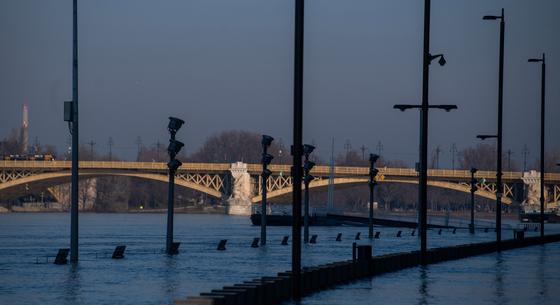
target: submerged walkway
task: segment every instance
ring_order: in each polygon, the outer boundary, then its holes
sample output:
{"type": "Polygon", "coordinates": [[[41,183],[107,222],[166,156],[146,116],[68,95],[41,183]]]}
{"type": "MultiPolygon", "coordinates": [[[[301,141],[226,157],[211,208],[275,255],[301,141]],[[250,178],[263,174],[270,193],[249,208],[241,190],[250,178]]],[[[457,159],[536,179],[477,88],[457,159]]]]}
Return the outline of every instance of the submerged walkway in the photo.
{"type": "MultiPolygon", "coordinates": [[[[362,257],[361,259],[335,262],[310,268],[304,268],[302,272],[302,290],[305,295],[327,289],[339,285],[385,273],[398,271],[404,269],[419,266],[419,251],[412,251],[400,253],[369,257],[362,257]]],[[[291,299],[291,287],[290,272],[282,272],[274,277],[264,277],[225,287],[182,300],[177,300],[174,304],[214,304],[218,305],[253,304],[277,304],[291,299]]],[[[428,254],[428,264],[436,263],[496,252],[497,248],[496,242],[480,243],[429,249],[428,254]]],[[[507,250],[560,241],[560,234],[546,236],[543,238],[533,237],[516,240],[508,240],[502,241],[501,250],[507,250]]]]}

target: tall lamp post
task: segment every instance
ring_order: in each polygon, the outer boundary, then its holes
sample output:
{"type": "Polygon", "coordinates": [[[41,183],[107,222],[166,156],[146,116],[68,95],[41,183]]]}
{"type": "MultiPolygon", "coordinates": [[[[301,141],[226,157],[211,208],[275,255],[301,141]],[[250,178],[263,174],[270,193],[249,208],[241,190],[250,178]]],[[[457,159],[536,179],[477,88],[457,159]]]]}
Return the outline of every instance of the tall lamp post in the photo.
{"type": "Polygon", "coordinates": [[[498,100],[498,130],[496,135],[483,135],[477,137],[483,140],[487,138],[497,138],[497,179],[496,202],[496,239],[498,251],[500,250],[501,244],[501,198],[503,194],[502,174],[502,134],[503,102],[503,80],[504,58],[504,44],[505,22],[504,10],[502,7],[501,15],[499,16],[488,15],[483,17],[483,20],[495,20],[500,19],[500,32],[499,69],[498,100]]]}
{"type": "Polygon", "coordinates": [[[168,153],[170,157],[170,161],[168,162],[169,174],[168,197],[167,231],[166,238],[166,254],[171,255],[178,254],[177,248],[173,246],[173,228],[174,206],[174,180],[176,171],[183,163],[175,158],[178,153],[184,145],[182,142],[175,140],[176,133],[185,122],[179,118],[169,117],[168,130],[170,134],[170,139],[168,149],[168,153]]]}
{"type": "Polygon", "coordinates": [[[274,139],[273,137],[266,135],[262,135],[262,140],[261,142],[263,151],[261,160],[262,164],[262,172],[261,177],[262,185],[261,216],[261,245],[266,245],[266,233],[267,199],[267,184],[268,178],[271,174],[271,171],[266,167],[272,162],[273,156],[267,153],[268,148],[271,144],[274,139]]]}
{"type": "Polygon", "coordinates": [[[312,145],[306,144],[303,146],[304,158],[305,156],[304,167],[304,184],[305,188],[304,199],[304,243],[309,243],[309,184],[314,178],[310,173],[311,169],[314,167],[315,163],[309,160],[309,156],[313,151],[315,147],[312,145]]]}
{"type": "Polygon", "coordinates": [[[474,213],[475,207],[475,192],[477,191],[477,187],[476,183],[475,174],[477,171],[477,169],[473,167],[470,171],[471,173],[471,198],[470,217],[469,232],[472,234],[476,233],[475,232],[474,213]]]}
{"type": "Polygon", "coordinates": [[[298,301],[301,297],[301,205],[302,163],[303,143],[302,139],[303,119],[303,81],[304,39],[304,0],[295,0],[295,9],[294,46],[294,69],[293,124],[293,142],[292,149],[293,161],[291,170],[293,179],[292,198],[292,274],[292,297],[298,301]]]}
{"type": "Polygon", "coordinates": [[[395,105],[394,108],[403,111],[407,109],[416,108],[421,109],[420,125],[421,123],[420,150],[420,166],[419,189],[419,221],[421,245],[420,254],[420,258],[422,265],[427,263],[427,182],[428,128],[428,114],[430,108],[435,108],[442,109],[449,111],[458,107],[455,105],[429,105],[429,65],[434,59],[439,58],[438,62],[441,66],[445,65],[446,61],[443,54],[434,55],[430,54],[430,20],[431,0],[425,0],[424,13],[424,28],[423,55],[423,73],[422,96],[422,105],[395,105]]]}
{"type": "Polygon", "coordinates": [[[545,182],[544,178],[545,172],[544,162],[545,140],[545,79],[546,73],[545,54],[543,53],[541,58],[532,58],[527,61],[535,63],[541,62],[541,106],[540,139],[540,204],[540,234],[541,238],[544,237],[544,221],[545,189],[545,182]]]}
{"type": "Polygon", "coordinates": [[[73,0],[73,36],[72,69],[72,101],[64,103],[64,118],[68,123],[70,132],[72,136],[71,151],[72,156],[71,179],[71,205],[70,207],[71,221],[70,261],[74,263],[78,261],[78,245],[79,228],[78,224],[79,208],[78,202],[79,198],[79,145],[78,102],[78,47],[77,0],[73,0]]]}
{"type": "Polygon", "coordinates": [[[379,157],[379,155],[375,154],[370,154],[369,159],[370,163],[368,184],[369,188],[369,224],[368,222],[369,228],[368,236],[371,240],[374,237],[373,226],[374,194],[374,188],[377,183],[375,179],[379,171],[375,168],[375,164],[379,157]]]}

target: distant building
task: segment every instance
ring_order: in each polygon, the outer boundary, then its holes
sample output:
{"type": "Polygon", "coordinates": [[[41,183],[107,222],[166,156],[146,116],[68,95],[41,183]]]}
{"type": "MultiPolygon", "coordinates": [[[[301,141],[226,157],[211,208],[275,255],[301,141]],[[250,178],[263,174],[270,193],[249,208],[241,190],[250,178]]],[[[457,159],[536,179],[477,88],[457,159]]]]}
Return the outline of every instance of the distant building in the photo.
{"type": "Polygon", "coordinates": [[[28,152],[29,134],[28,128],[29,126],[28,112],[28,108],[27,104],[23,104],[23,110],[22,125],[21,129],[20,140],[22,147],[21,146],[22,152],[22,154],[26,154],[28,152]]]}

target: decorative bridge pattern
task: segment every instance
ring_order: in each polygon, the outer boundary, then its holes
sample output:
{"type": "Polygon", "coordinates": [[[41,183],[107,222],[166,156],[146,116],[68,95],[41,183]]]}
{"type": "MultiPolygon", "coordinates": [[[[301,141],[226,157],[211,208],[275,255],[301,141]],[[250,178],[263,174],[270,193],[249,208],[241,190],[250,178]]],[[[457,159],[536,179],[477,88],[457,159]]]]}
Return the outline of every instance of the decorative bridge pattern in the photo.
{"type": "MultiPolygon", "coordinates": [[[[225,201],[235,197],[238,202],[256,203],[261,201],[262,180],[260,176],[261,164],[247,164],[239,162],[234,164],[224,163],[185,163],[178,169],[175,181],[177,185],[196,190],[225,201]]],[[[47,188],[56,185],[69,183],[71,172],[71,161],[0,161],[0,195],[13,196],[24,194],[27,187],[36,186],[47,188]]],[[[80,161],[80,176],[87,178],[107,176],[120,176],[133,177],[158,181],[166,183],[168,179],[167,164],[158,162],[80,161]]],[[[502,178],[504,182],[502,201],[506,204],[525,201],[529,197],[523,189],[533,189],[539,173],[532,171],[530,172],[504,172],[502,178]]],[[[430,169],[428,173],[428,185],[469,193],[471,178],[470,170],[430,169]]],[[[292,191],[292,179],[290,173],[291,165],[270,165],[268,169],[273,172],[266,182],[269,199],[287,195],[292,191]]],[[[334,171],[334,185],[349,186],[367,183],[368,167],[345,167],[335,166],[334,171]]],[[[397,183],[418,184],[418,174],[413,168],[385,168],[381,167],[377,178],[380,183],[397,183]]],[[[492,171],[478,171],[475,176],[478,188],[476,195],[491,199],[496,198],[496,173],[492,171]]],[[[560,173],[546,173],[545,178],[548,196],[547,202],[560,202],[560,173]]],[[[310,183],[310,188],[323,188],[329,185],[330,166],[315,166],[311,172],[316,179],[310,183]]]]}

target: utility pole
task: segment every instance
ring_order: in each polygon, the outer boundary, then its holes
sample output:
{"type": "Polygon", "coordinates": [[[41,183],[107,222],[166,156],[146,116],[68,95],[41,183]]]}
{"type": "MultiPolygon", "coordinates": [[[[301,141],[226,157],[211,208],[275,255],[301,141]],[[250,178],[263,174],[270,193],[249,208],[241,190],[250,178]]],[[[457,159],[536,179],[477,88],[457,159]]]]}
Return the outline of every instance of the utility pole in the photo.
{"type": "Polygon", "coordinates": [[[511,156],[513,153],[510,148],[509,150],[508,148],[507,153],[507,159],[508,167],[508,171],[511,171],[511,156]]]}
{"type": "Polygon", "coordinates": [[[435,163],[435,168],[438,169],[439,169],[439,156],[441,152],[440,146],[437,146],[435,152],[436,156],[435,163]]]}
{"type": "Polygon", "coordinates": [[[158,162],[159,162],[160,154],[161,147],[162,145],[159,141],[159,140],[155,143],[156,149],[156,157],[158,162]]]}
{"type": "Polygon", "coordinates": [[[383,145],[381,141],[378,141],[376,148],[377,150],[378,156],[381,156],[383,151],[383,145]]]}
{"type": "Polygon", "coordinates": [[[96,143],[92,140],[86,144],[90,145],[90,160],[94,160],[94,146],[96,143]]]}
{"type": "Polygon", "coordinates": [[[351,145],[350,140],[346,139],[348,140],[345,141],[344,148],[346,151],[346,163],[348,163],[348,159],[350,148],[351,150],[351,145]]]}
{"type": "Polygon", "coordinates": [[[135,141],[135,143],[137,146],[137,161],[141,160],[140,159],[140,155],[142,143],[142,140],[140,136],[138,136],[135,141]]]}
{"type": "Polygon", "coordinates": [[[453,143],[451,147],[450,151],[452,155],[452,170],[455,170],[455,156],[457,152],[457,148],[455,143],[453,143]]]}
{"type": "Polygon", "coordinates": [[[523,171],[526,172],[527,170],[527,158],[530,153],[530,150],[529,152],[527,144],[524,144],[523,153],[523,161],[524,165],[523,166],[523,171]]]}
{"type": "Polygon", "coordinates": [[[114,144],[113,138],[111,137],[110,136],[108,140],[109,154],[109,161],[112,161],[112,147],[114,144]]]}
{"type": "Polygon", "coordinates": [[[362,161],[366,160],[365,159],[365,151],[367,150],[367,146],[366,148],[363,144],[360,148],[360,149],[362,153],[362,161]]]}

